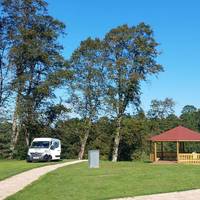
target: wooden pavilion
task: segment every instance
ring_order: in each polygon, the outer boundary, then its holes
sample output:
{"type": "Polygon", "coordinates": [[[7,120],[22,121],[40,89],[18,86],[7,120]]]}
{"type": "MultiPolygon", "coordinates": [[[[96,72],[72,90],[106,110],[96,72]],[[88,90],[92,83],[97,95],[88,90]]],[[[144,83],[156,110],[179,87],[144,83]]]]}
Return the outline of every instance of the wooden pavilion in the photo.
{"type": "Polygon", "coordinates": [[[162,133],[159,135],[152,136],[150,139],[151,145],[150,145],[151,147],[153,143],[153,148],[151,148],[151,150],[150,157],[151,161],[156,162],[162,160],[166,160],[175,161],[179,163],[199,163],[200,165],[200,153],[193,152],[191,153],[185,153],[185,142],[200,142],[200,133],[198,133],[182,126],[177,127],[162,133]],[[167,143],[165,142],[175,142],[176,144],[176,152],[165,152],[163,143],[167,143]],[[157,146],[160,145],[160,152],[157,151],[157,146]]]}

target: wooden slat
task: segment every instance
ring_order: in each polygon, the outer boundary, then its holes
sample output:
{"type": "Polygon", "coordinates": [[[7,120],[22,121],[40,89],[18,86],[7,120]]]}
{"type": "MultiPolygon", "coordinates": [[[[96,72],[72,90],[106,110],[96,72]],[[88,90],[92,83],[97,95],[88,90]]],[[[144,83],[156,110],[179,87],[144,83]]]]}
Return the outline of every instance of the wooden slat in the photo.
{"type": "Polygon", "coordinates": [[[195,163],[200,164],[200,154],[198,153],[184,153],[184,154],[182,153],[180,154],[179,155],[179,162],[182,163],[190,163],[197,164],[195,163]]]}
{"type": "MultiPolygon", "coordinates": [[[[200,164],[200,153],[179,153],[178,156],[178,162],[181,163],[196,164],[200,164]]],[[[167,152],[163,152],[163,154],[164,158],[168,158],[170,160],[174,160],[176,158],[176,154],[178,153],[167,152]]],[[[150,159],[151,161],[155,161],[155,156],[152,152],[152,154],[150,154],[150,159]]],[[[158,160],[161,156],[161,152],[157,152],[157,158],[158,160]]]]}
{"type": "Polygon", "coordinates": [[[177,140],[177,146],[176,144],[177,150],[177,162],[179,162],[179,142],[177,140]]]}
{"type": "Polygon", "coordinates": [[[156,163],[157,159],[157,144],[158,143],[154,142],[154,160],[156,163]]]}

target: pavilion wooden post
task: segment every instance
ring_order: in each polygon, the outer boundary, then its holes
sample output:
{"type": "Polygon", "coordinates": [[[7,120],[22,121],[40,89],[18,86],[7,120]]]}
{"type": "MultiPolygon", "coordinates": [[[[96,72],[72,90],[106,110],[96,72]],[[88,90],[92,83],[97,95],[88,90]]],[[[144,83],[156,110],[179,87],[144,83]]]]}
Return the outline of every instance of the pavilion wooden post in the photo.
{"type": "Polygon", "coordinates": [[[156,163],[157,159],[157,145],[155,141],[154,143],[154,160],[156,163]]]}
{"type": "Polygon", "coordinates": [[[177,162],[179,162],[179,144],[178,140],[176,144],[177,150],[177,162]]]}
{"type": "Polygon", "coordinates": [[[162,161],[164,156],[163,155],[163,142],[161,142],[161,159],[162,161]]]}

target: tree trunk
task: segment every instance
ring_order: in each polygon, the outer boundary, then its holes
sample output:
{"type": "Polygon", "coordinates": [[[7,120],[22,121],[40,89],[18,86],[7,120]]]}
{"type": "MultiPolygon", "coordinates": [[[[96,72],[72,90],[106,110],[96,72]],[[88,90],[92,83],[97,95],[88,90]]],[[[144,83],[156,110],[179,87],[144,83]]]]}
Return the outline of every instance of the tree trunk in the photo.
{"type": "Polygon", "coordinates": [[[11,143],[10,147],[11,153],[10,157],[13,158],[15,148],[18,140],[19,134],[19,95],[18,93],[16,100],[15,110],[13,116],[12,128],[11,143]]]}
{"type": "Polygon", "coordinates": [[[81,142],[81,147],[79,152],[78,159],[81,160],[83,159],[84,151],[85,153],[85,148],[89,135],[89,129],[85,134],[83,140],[81,142]]]}
{"type": "Polygon", "coordinates": [[[81,160],[82,160],[84,155],[85,149],[89,135],[92,123],[91,124],[91,120],[89,120],[88,127],[85,133],[84,137],[81,141],[81,147],[78,155],[78,159],[81,160]]]}
{"type": "Polygon", "coordinates": [[[19,131],[18,116],[16,107],[14,113],[13,118],[12,129],[11,144],[10,148],[11,150],[11,158],[13,157],[14,153],[15,147],[17,143],[19,135],[19,131]]]}
{"type": "Polygon", "coordinates": [[[27,147],[29,147],[30,143],[30,141],[29,143],[30,135],[26,127],[25,128],[25,138],[27,147]]]}
{"type": "Polygon", "coordinates": [[[118,157],[118,152],[120,140],[121,125],[122,118],[121,116],[117,118],[117,124],[115,137],[114,142],[114,147],[112,157],[112,161],[115,162],[117,161],[118,157]]]}

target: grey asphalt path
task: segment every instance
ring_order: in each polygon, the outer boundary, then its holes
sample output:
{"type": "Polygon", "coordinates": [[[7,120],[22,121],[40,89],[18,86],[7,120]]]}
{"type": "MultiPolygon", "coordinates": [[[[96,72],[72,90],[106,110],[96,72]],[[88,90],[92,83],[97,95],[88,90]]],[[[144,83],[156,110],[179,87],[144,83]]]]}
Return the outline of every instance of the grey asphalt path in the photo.
{"type": "Polygon", "coordinates": [[[16,175],[1,181],[0,182],[0,200],[2,200],[6,198],[11,195],[12,195],[21,190],[25,187],[38,179],[43,175],[54,170],[58,169],[58,168],[74,164],[80,163],[86,161],[84,160],[75,160],[77,161],[72,161],[58,164],[52,165],[50,165],[33,169],[16,175]]]}
{"type": "Polygon", "coordinates": [[[150,195],[134,197],[125,198],[115,199],[118,200],[200,200],[200,189],[194,189],[196,190],[191,190],[178,192],[166,193],[150,195]]]}

